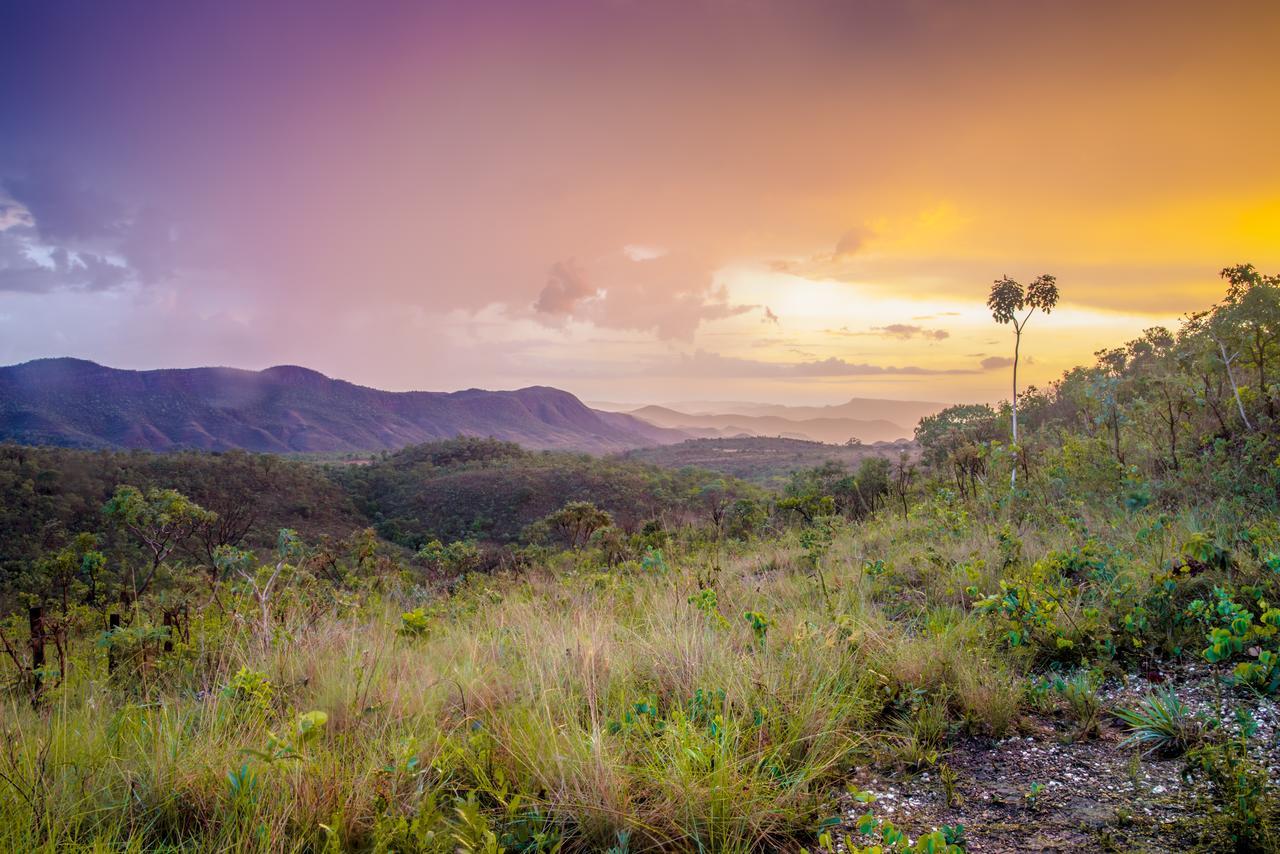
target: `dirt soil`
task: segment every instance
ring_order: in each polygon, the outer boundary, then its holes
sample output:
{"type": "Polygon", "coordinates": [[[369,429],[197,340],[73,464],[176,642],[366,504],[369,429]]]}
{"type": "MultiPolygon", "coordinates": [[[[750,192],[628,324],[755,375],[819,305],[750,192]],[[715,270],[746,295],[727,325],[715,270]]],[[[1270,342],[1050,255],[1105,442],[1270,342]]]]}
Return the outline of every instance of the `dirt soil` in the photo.
{"type": "MultiPolygon", "coordinates": [[[[869,809],[913,838],[945,825],[963,824],[969,853],[980,854],[1011,852],[1148,852],[1221,851],[1221,842],[1206,838],[1204,791],[1182,781],[1183,760],[1139,755],[1135,749],[1119,746],[1126,733],[1123,724],[1108,713],[1112,708],[1135,707],[1140,699],[1168,682],[1178,686],[1178,697],[1194,711],[1209,719],[1215,707],[1228,732],[1234,730],[1234,708],[1247,707],[1258,721],[1259,729],[1251,741],[1256,757],[1267,765],[1272,782],[1280,781],[1279,715],[1275,701],[1242,689],[1218,689],[1206,666],[1189,665],[1106,682],[1100,691],[1104,712],[1100,735],[1084,740],[1076,737],[1076,724],[1062,716],[1030,715],[1023,720],[1019,735],[1003,739],[965,736],[953,737],[940,761],[957,773],[957,802],[948,807],[937,768],[911,776],[861,768],[850,785],[878,796],[869,809]],[[1044,787],[1035,798],[1028,797],[1034,782],[1044,787]]],[[[846,832],[863,845],[874,840],[858,835],[854,825],[868,807],[849,798],[845,804],[846,832]]]]}

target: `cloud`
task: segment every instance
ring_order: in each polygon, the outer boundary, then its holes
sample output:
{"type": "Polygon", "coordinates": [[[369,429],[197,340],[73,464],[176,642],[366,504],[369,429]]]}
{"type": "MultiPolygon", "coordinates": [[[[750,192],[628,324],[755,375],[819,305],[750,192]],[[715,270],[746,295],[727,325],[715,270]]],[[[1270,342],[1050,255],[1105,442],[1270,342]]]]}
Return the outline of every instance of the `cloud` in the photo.
{"type": "Polygon", "coordinates": [[[598,296],[599,292],[587,283],[582,272],[573,260],[555,263],[550,270],[547,281],[533,306],[534,311],[563,318],[572,315],[581,301],[598,296]]]}
{"type": "Polygon", "coordinates": [[[698,259],[682,258],[669,253],[641,264],[598,262],[589,270],[571,260],[554,264],[544,285],[532,307],[534,316],[546,325],[561,326],[568,319],[590,323],[597,327],[655,333],[659,338],[690,340],[703,323],[724,319],[760,309],[760,305],[731,303],[726,286],[711,282],[711,274],[698,259]]]}
{"type": "Polygon", "coordinates": [[[949,337],[949,331],[938,329],[927,329],[917,325],[896,323],[880,327],[873,327],[871,332],[905,340],[917,337],[938,341],[943,340],[949,337]]]}
{"type": "Polygon", "coordinates": [[[5,231],[11,228],[24,227],[32,227],[34,223],[29,211],[24,207],[15,201],[0,198],[0,231],[5,231]]]}
{"type": "Polygon", "coordinates": [[[101,192],[77,183],[61,170],[42,168],[19,175],[6,177],[3,186],[11,198],[27,210],[41,238],[50,242],[87,241],[118,237],[127,226],[126,212],[120,203],[101,192]]]}
{"type": "Polygon", "coordinates": [[[854,331],[844,327],[837,329],[823,329],[824,334],[844,337],[877,336],[889,337],[904,340],[915,338],[921,338],[926,340],[941,341],[950,337],[950,332],[940,329],[930,329],[914,324],[893,323],[884,326],[874,327],[866,331],[854,331]]]}
{"type": "Polygon", "coordinates": [[[1011,357],[992,356],[982,360],[980,364],[983,370],[996,370],[1011,367],[1014,361],[1011,357]]]}
{"type": "Polygon", "coordinates": [[[864,247],[866,243],[874,234],[872,230],[864,226],[858,226],[847,231],[838,239],[833,256],[835,258],[841,258],[856,254],[864,247]]]}
{"type": "Polygon", "coordinates": [[[738,378],[809,378],[903,376],[931,376],[973,374],[977,372],[970,369],[935,369],[910,365],[898,366],[884,366],[865,363],[853,363],[837,357],[790,363],[781,363],[727,356],[699,349],[691,354],[684,354],[666,367],[678,376],[738,378]]]}
{"type": "Polygon", "coordinates": [[[47,293],[57,289],[104,291],[119,287],[131,281],[132,272],[125,264],[104,256],[85,251],[73,252],[61,247],[51,247],[35,241],[28,227],[11,227],[0,232],[0,292],[33,293],[47,293]]]}
{"type": "Polygon", "coordinates": [[[624,245],[622,252],[628,259],[634,262],[641,262],[653,260],[660,258],[668,254],[668,250],[662,247],[633,244],[624,245]]]}
{"type": "Polygon", "coordinates": [[[874,230],[866,226],[856,226],[842,233],[831,252],[819,252],[805,257],[786,259],[774,259],[766,262],[768,267],[776,272],[819,278],[818,271],[832,269],[859,254],[876,234],[874,230]]]}
{"type": "Polygon", "coordinates": [[[5,177],[0,188],[0,291],[46,294],[57,289],[103,291],[139,284],[151,284],[173,275],[175,239],[172,225],[157,209],[136,211],[98,191],[75,182],[62,173],[40,170],[5,177]]]}

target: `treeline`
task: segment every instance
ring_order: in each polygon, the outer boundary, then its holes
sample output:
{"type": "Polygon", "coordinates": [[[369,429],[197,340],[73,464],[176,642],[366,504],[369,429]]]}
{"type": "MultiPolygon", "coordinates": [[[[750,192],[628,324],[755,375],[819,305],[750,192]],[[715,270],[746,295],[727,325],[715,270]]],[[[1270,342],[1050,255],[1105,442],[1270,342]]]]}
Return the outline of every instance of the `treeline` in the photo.
{"type": "Polygon", "coordinates": [[[0,589],[12,591],[44,555],[58,551],[81,533],[93,533],[102,539],[101,548],[117,562],[129,559],[132,546],[104,522],[103,509],[121,484],[143,489],[174,489],[217,517],[183,540],[173,558],[208,564],[215,546],[224,543],[260,548],[273,546],[280,528],[292,528],[311,541],[345,536],[368,524],[342,489],[316,467],[271,456],[243,452],[154,454],[139,451],[94,451],[0,444],[0,589]]]}
{"type": "Polygon", "coordinates": [[[1275,467],[1280,410],[1280,276],[1263,274],[1247,263],[1221,270],[1227,289],[1224,299],[1206,311],[1190,314],[1176,330],[1155,326],[1124,346],[1097,351],[1094,365],[1074,368],[1045,389],[1029,388],[1018,396],[1019,446],[1008,447],[1010,406],[956,405],[922,420],[915,433],[927,465],[947,477],[960,493],[971,493],[1003,455],[1013,455],[1019,470],[1029,476],[1042,468],[1050,479],[1093,494],[1119,496],[1129,488],[1128,500],[1176,503],[1190,491],[1200,500],[1223,498],[1274,506],[1280,493],[1280,471],[1275,467]]]}
{"type": "Polygon", "coordinates": [[[503,544],[520,541],[530,525],[573,502],[589,502],[610,513],[614,525],[631,534],[650,521],[669,529],[699,522],[717,511],[718,503],[745,498],[763,499],[763,492],[740,481],[698,469],[667,470],[639,462],[554,451],[526,451],[516,444],[489,439],[462,438],[407,448],[383,455],[367,465],[332,469],[332,475],[350,494],[384,539],[416,550],[429,540],[479,540],[503,544]]]}
{"type": "MultiPolygon", "coordinates": [[[[608,562],[637,556],[671,532],[695,529],[700,537],[744,540],[822,515],[866,518],[885,500],[894,484],[894,466],[880,458],[867,458],[856,471],[834,462],[795,473],[779,496],[729,476],[690,467],[672,470],[634,461],[561,452],[534,452],[493,439],[459,438],[387,452],[364,464],[320,465],[243,452],[169,454],[0,446],[0,595],[10,611],[18,594],[49,595],[48,571],[39,569],[53,559],[82,563],[88,550],[101,555],[117,582],[154,560],[154,551],[120,513],[109,513],[121,487],[131,487],[152,516],[165,516],[165,502],[187,501],[195,515],[156,536],[166,537],[162,578],[214,575],[218,547],[233,547],[265,554],[276,547],[280,530],[291,530],[306,544],[337,543],[366,528],[403,560],[430,544],[477,543],[483,560],[452,562],[448,570],[495,567],[521,545],[576,549],[601,546],[608,562]],[[580,519],[596,519],[583,534],[580,519]]],[[[81,595],[96,598],[99,578],[87,565],[75,570],[81,595]]]]}

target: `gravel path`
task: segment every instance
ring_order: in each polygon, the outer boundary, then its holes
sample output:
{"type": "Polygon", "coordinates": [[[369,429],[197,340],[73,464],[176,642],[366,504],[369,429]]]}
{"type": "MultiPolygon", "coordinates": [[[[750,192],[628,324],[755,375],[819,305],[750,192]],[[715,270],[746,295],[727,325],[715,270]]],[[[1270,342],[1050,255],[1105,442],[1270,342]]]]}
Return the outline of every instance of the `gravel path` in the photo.
{"type": "MultiPolygon", "coordinates": [[[[1124,726],[1104,712],[1100,736],[1085,741],[1074,738],[1074,722],[1055,716],[1028,715],[1016,737],[1001,739],[962,736],[951,740],[941,761],[955,771],[958,802],[947,805],[937,768],[913,777],[864,769],[854,776],[850,785],[878,796],[871,809],[913,838],[946,824],[964,824],[969,851],[978,854],[1013,852],[1085,852],[1110,851],[1179,852],[1196,849],[1204,824],[1197,798],[1202,794],[1182,781],[1183,760],[1138,756],[1134,749],[1120,747],[1124,726]],[[1034,782],[1044,787],[1035,798],[1027,797],[1034,782]]],[[[1207,718],[1218,703],[1217,691],[1207,667],[1192,666],[1107,682],[1099,692],[1105,710],[1135,706],[1140,698],[1166,683],[1177,684],[1179,699],[1207,718]]],[[[1218,711],[1228,729],[1235,729],[1233,710],[1241,706],[1251,709],[1260,727],[1252,741],[1256,757],[1268,766],[1273,784],[1280,783],[1280,742],[1276,741],[1280,719],[1275,702],[1242,690],[1226,690],[1218,711]]],[[[868,808],[850,798],[846,804],[847,832],[859,839],[852,825],[868,808]]]]}

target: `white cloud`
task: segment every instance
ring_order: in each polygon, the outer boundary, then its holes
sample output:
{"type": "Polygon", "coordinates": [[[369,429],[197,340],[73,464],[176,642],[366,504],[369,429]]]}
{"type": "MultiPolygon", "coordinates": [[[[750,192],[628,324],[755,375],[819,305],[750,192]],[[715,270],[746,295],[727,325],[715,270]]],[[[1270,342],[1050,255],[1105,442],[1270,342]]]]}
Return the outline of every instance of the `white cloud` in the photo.
{"type": "Polygon", "coordinates": [[[634,262],[641,262],[658,259],[668,254],[668,250],[662,247],[636,244],[627,244],[622,250],[623,254],[630,260],[634,262]]]}

